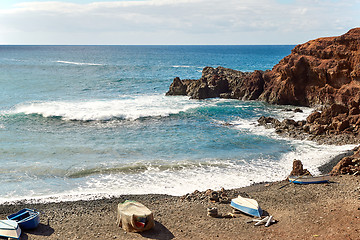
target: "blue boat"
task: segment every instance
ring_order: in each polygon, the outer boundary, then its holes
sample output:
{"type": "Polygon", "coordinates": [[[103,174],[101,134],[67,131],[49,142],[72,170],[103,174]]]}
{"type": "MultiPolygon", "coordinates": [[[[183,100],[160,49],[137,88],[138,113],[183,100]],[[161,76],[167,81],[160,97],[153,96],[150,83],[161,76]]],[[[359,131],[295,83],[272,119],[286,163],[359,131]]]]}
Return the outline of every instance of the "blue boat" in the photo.
{"type": "Polygon", "coordinates": [[[259,206],[256,200],[242,197],[240,196],[239,196],[236,198],[231,200],[231,207],[232,207],[246,214],[257,217],[261,217],[262,215],[262,210],[259,206]]]}
{"type": "Polygon", "coordinates": [[[16,213],[12,214],[8,216],[7,217],[8,220],[13,220],[17,222],[21,229],[26,230],[30,229],[34,229],[39,225],[40,219],[40,213],[32,209],[25,208],[16,213]]]}
{"type": "Polygon", "coordinates": [[[313,184],[324,183],[328,183],[330,179],[330,176],[328,175],[322,175],[320,176],[314,176],[316,177],[310,176],[289,176],[289,178],[288,178],[290,183],[305,184],[313,184]]]}

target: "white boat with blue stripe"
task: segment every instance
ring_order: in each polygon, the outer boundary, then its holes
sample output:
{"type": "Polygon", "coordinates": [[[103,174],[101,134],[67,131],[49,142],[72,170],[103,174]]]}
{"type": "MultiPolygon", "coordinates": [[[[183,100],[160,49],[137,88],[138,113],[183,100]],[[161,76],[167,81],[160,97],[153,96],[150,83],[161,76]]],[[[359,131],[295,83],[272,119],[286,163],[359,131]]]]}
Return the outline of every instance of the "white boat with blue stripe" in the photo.
{"type": "Polygon", "coordinates": [[[262,213],[262,210],[258,204],[256,200],[248,198],[244,198],[244,197],[239,196],[236,198],[231,200],[231,207],[232,207],[246,214],[257,217],[261,217],[262,213]]]}
{"type": "Polygon", "coordinates": [[[329,182],[330,178],[330,175],[321,175],[319,176],[299,176],[289,176],[289,182],[293,183],[302,184],[312,184],[325,183],[329,182]]]}
{"type": "Polygon", "coordinates": [[[4,237],[10,239],[19,239],[21,232],[21,230],[17,222],[12,220],[0,220],[0,237],[4,237]]]}

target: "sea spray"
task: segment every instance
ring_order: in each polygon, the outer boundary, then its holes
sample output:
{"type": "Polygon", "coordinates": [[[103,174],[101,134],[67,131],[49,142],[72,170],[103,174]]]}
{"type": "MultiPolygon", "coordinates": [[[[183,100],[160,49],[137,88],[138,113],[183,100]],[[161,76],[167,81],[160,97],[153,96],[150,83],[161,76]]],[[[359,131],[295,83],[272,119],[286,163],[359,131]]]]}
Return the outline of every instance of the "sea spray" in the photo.
{"type": "Polygon", "coordinates": [[[199,107],[201,103],[193,101],[188,101],[188,97],[167,97],[163,95],[144,95],[142,96],[122,96],[118,99],[106,100],[94,100],[72,101],[58,101],[44,102],[26,103],[16,106],[13,112],[14,114],[23,113],[28,115],[37,114],[46,117],[60,117],[64,120],[91,121],[103,121],[115,119],[134,120],[147,117],[163,117],[185,111],[189,109],[199,107]]]}

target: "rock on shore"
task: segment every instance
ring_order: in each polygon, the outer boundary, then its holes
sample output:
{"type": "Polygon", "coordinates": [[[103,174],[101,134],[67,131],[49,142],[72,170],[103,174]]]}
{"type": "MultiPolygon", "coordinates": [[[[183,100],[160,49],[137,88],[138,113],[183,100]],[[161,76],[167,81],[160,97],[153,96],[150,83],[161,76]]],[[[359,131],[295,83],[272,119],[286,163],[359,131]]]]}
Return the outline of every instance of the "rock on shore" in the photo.
{"type": "MultiPolygon", "coordinates": [[[[355,102],[352,102],[346,106],[344,105],[334,104],[325,108],[321,111],[316,111],[309,115],[305,121],[295,121],[291,119],[284,119],[283,121],[270,117],[261,116],[258,120],[258,124],[267,128],[274,128],[277,133],[283,136],[299,139],[313,140],[321,144],[334,144],[338,145],[353,144],[360,144],[360,112],[359,103],[355,102]]],[[[333,169],[331,173],[334,175],[341,174],[347,174],[360,175],[360,146],[353,150],[354,152],[351,156],[347,156],[341,159],[337,165],[333,169]]]]}
{"type": "Polygon", "coordinates": [[[360,145],[353,150],[353,154],[349,156],[342,158],[332,170],[331,173],[332,175],[347,174],[356,175],[360,175],[360,145]]]}
{"type": "Polygon", "coordinates": [[[303,44],[298,45],[292,50],[291,54],[284,58],[270,70],[264,71],[244,72],[234,70],[221,67],[216,68],[204,67],[201,78],[197,80],[182,80],[175,78],[166,95],[187,95],[194,99],[201,99],[218,97],[245,100],[260,100],[275,104],[284,104],[304,106],[308,106],[338,104],[346,104],[351,101],[359,102],[360,98],[359,92],[360,88],[360,28],[355,28],[340,36],[315,39],[303,44]]]}

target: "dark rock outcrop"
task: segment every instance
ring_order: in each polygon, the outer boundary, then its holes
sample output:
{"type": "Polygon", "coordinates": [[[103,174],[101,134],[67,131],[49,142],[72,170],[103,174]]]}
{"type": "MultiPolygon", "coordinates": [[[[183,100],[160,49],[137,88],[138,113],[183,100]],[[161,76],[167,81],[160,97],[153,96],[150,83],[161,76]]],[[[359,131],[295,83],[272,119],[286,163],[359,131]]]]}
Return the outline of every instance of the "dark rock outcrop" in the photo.
{"type": "Polygon", "coordinates": [[[347,106],[337,104],[333,104],[330,106],[325,108],[320,112],[318,111],[314,112],[307,117],[306,121],[296,121],[289,119],[285,119],[281,121],[271,117],[267,117],[263,116],[258,119],[258,124],[268,128],[274,128],[277,133],[284,136],[303,140],[306,139],[316,141],[320,143],[343,145],[344,144],[353,144],[360,143],[360,114],[357,113],[360,111],[359,103],[353,102],[347,106]]]}
{"type": "MultiPolygon", "coordinates": [[[[251,82],[251,75],[263,75],[258,70],[253,73],[245,73],[227,68],[219,67],[215,69],[211,67],[205,67],[202,73],[202,77],[198,80],[181,80],[177,77],[175,78],[168,91],[165,95],[187,95],[194,99],[200,99],[220,97],[225,98],[233,98],[242,99],[245,95],[244,99],[257,99],[258,94],[252,92],[262,92],[253,87],[253,89],[249,88],[242,87],[243,83],[251,82]]],[[[257,77],[252,77],[256,80],[257,80],[257,77]]]]}
{"type": "Polygon", "coordinates": [[[167,95],[186,95],[187,93],[187,85],[185,81],[181,81],[179,77],[176,77],[173,81],[173,82],[170,87],[168,92],[167,95]]]}
{"type": "Polygon", "coordinates": [[[181,80],[176,77],[167,94],[168,95],[187,95],[193,98],[198,99],[218,97],[239,99],[244,100],[262,100],[274,104],[283,104],[307,106],[338,104],[346,104],[351,101],[359,102],[360,98],[360,28],[356,28],[339,37],[329,37],[316,39],[297,46],[292,50],[291,54],[284,58],[270,71],[265,71],[243,72],[221,67],[215,68],[207,67],[203,69],[202,77],[198,80],[181,80]]]}
{"type": "Polygon", "coordinates": [[[256,100],[263,91],[264,81],[262,77],[264,72],[260,71],[254,71],[253,73],[243,72],[221,67],[215,68],[209,67],[205,67],[202,73],[202,77],[198,80],[180,80],[178,77],[174,79],[166,95],[187,95],[194,99],[200,99],[221,97],[222,98],[229,98],[247,100],[256,100]]]}

